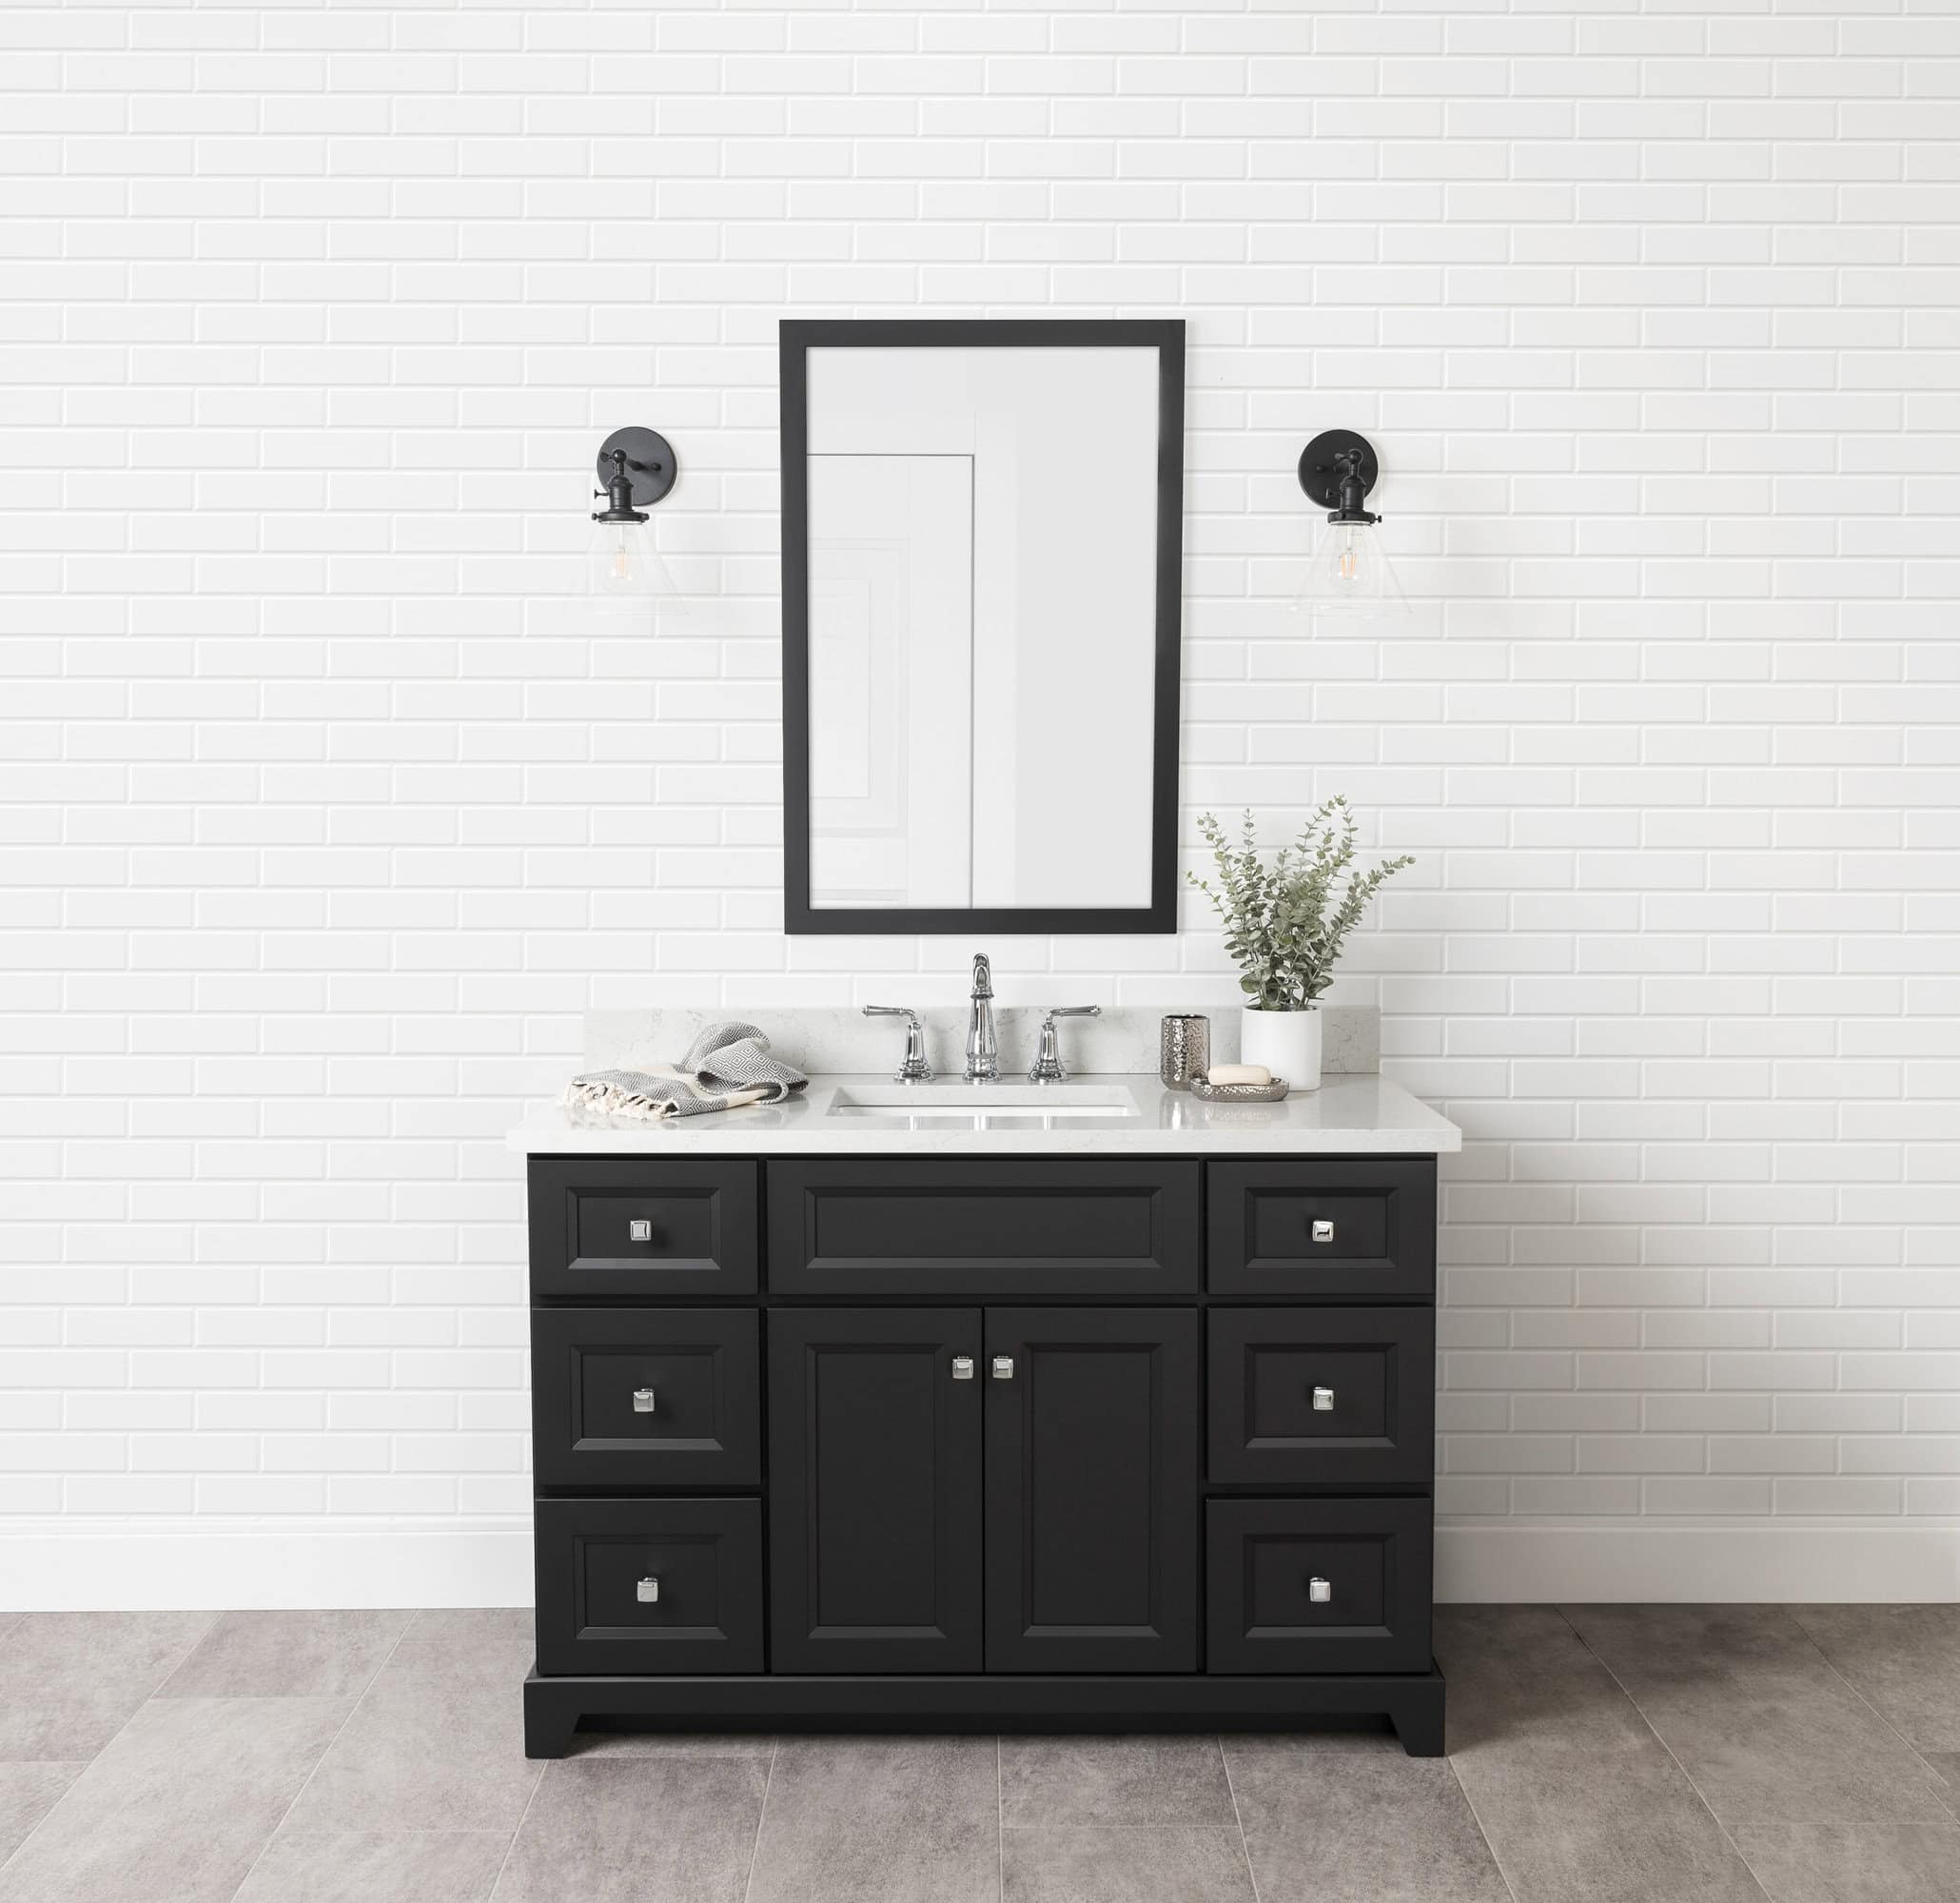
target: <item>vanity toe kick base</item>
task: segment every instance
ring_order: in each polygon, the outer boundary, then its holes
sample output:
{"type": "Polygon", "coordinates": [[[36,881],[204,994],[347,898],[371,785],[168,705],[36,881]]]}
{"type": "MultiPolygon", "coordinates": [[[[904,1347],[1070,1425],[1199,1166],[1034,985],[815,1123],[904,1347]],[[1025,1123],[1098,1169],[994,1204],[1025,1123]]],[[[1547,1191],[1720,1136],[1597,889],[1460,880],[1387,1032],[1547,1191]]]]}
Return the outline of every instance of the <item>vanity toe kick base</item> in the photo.
{"type": "Polygon", "coordinates": [[[1431,1657],[1435,1162],[1433,1156],[1195,1159],[1188,1153],[1120,1164],[1056,1157],[740,1161],[534,1156],[530,1165],[539,1665],[523,1688],[529,1755],[562,1756],[580,1722],[662,1729],[1054,1730],[1301,1729],[1363,1716],[1388,1718],[1412,1755],[1441,1752],[1444,1687],[1431,1657]]]}

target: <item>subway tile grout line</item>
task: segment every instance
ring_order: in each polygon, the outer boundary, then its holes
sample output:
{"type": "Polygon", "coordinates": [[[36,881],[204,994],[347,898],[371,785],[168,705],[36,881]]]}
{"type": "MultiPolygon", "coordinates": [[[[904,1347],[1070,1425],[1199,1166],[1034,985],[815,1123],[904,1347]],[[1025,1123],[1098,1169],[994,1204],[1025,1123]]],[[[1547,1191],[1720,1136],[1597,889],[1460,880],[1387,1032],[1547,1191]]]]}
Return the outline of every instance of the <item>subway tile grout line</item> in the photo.
{"type": "Polygon", "coordinates": [[[340,1727],[326,1743],[270,1833],[266,1836],[233,1893],[234,1899],[243,1892],[325,1759],[404,1640],[423,1617],[421,1610],[411,1610],[400,1633],[359,1694],[353,1698],[340,1727]]]}
{"type": "Polygon", "coordinates": [[[1582,1648],[1599,1664],[1676,1768],[1721,1834],[1751,1880],[1770,1903],[1765,1887],[1735,1841],[1726,1823],[1710,1803],[1692,1775],[1629,1689],[1607,1661],[1583,1637],[1563,1605],[1559,1603],[1555,1609],[1582,1648]]]}
{"type": "MultiPolygon", "coordinates": [[[[0,1859],[0,1874],[9,1867],[84,1775],[100,1759],[147,1705],[154,1701],[158,1692],[188,1658],[224,1615],[214,1611],[206,1615],[207,1624],[179,1659],[155,1683],[110,1736],[86,1760],[24,1760],[49,1762],[82,1762],[83,1769],[6,1856],[0,1859]]],[[[16,1615],[13,1622],[0,1638],[0,1642],[12,1637],[33,1614],[16,1615]]]]}

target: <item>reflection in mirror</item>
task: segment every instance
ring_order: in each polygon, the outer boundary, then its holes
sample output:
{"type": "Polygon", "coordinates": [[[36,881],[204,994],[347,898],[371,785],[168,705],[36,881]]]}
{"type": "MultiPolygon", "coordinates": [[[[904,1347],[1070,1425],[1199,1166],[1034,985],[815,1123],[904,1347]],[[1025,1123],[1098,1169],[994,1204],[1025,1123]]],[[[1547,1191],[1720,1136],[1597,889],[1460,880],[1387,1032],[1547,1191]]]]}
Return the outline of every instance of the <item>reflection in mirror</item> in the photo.
{"type": "Polygon", "coordinates": [[[790,930],[911,931],[989,922],[1023,930],[1170,930],[1168,809],[1174,802],[1182,357],[1179,324],[785,324],[786,677],[790,930]]]}

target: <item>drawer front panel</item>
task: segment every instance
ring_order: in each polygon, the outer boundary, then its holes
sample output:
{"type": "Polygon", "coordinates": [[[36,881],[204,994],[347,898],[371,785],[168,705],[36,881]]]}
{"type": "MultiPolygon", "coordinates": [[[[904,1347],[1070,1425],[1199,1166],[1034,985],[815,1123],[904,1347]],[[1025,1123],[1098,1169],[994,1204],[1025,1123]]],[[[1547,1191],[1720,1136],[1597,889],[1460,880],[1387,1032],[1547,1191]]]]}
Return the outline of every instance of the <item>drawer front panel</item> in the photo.
{"type": "Polygon", "coordinates": [[[1213,1163],[1208,1168],[1208,1285],[1215,1293],[1280,1295],[1323,1299],[1433,1298],[1435,1284],[1435,1167],[1429,1161],[1356,1159],[1332,1162],[1213,1163]]]}
{"type": "Polygon", "coordinates": [[[1213,1308],[1208,1317],[1208,1477],[1213,1482],[1287,1485],[1429,1483],[1433,1478],[1434,1310],[1411,1308],[1213,1308]]]}
{"type": "Polygon", "coordinates": [[[675,1164],[638,1159],[587,1159],[541,1156],[531,1159],[529,1183],[532,1290],[539,1297],[723,1296],[754,1293],[757,1285],[756,1168],[752,1162],[675,1164]]]}
{"type": "Polygon", "coordinates": [[[1426,1670],[1431,1662],[1432,1503],[1426,1498],[1276,1501],[1210,1501],[1207,1509],[1208,1583],[1207,1670],[1213,1673],[1293,1673],[1426,1670]]]}
{"type": "Polygon", "coordinates": [[[877,1158],[868,1163],[782,1161],[768,1165],[771,1285],[777,1292],[973,1296],[1107,1293],[1129,1296],[1195,1291],[1200,1282],[1200,1166],[1189,1162],[937,1162],[877,1158]]]}
{"type": "Polygon", "coordinates": [[[757,1500],[684,1501],[542,1500],[536,1504],[538,1665],[540,1675],[755,1673],[764,1669],[761,1506],[757,1500]]]}
{"type": "Polygon", "coordinates": [[[756,1311],[744,1308],[564,1308],[532,1310],[534,1448],[536,1478],[541,1485],[755,1486],[760,1479],[760,1418],[756,1311]]]}

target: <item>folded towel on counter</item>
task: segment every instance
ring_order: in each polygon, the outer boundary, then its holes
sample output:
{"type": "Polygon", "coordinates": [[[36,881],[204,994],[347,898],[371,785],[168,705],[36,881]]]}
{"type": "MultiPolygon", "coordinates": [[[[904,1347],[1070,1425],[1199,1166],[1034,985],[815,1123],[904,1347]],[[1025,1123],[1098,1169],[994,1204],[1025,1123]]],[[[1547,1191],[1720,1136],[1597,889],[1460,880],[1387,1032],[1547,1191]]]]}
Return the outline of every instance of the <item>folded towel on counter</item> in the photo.
{"type": "Polygon", "coordinates": [[[560,1099],[565,1108],[648,1121],[709,1113],[758,1103],[778,1103],[809,1083],[805,1074],[769,1053],[769,1040],[757,1027],[735,1021],[710,1025],[698,1034],[678,1066],[655,1066],[648,1069],[608,1069],[576,1076],[560,1099]]]}

